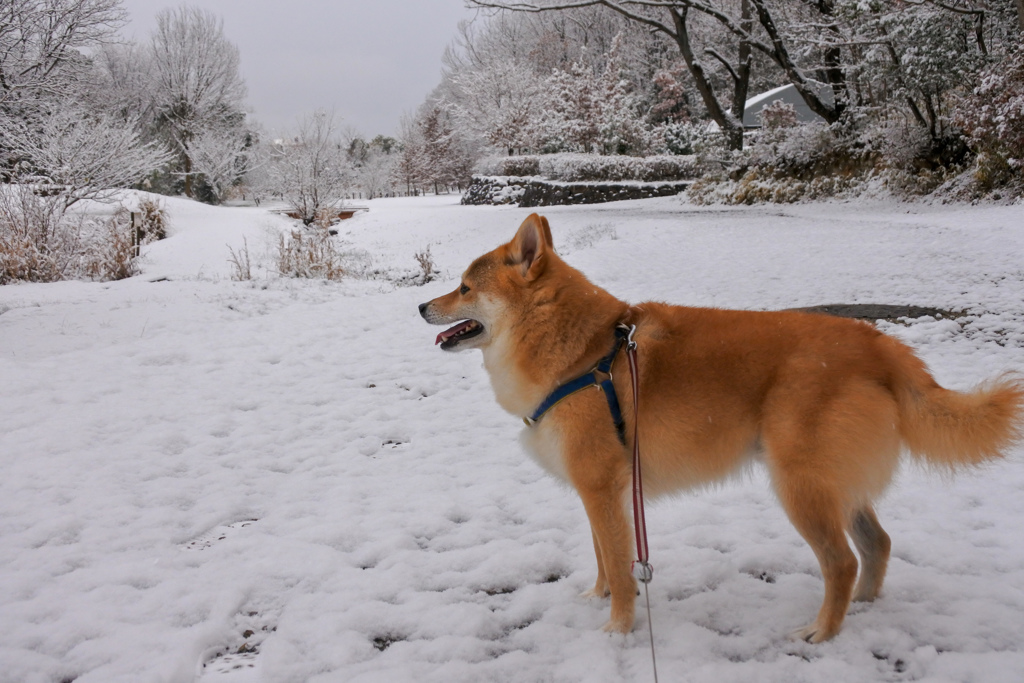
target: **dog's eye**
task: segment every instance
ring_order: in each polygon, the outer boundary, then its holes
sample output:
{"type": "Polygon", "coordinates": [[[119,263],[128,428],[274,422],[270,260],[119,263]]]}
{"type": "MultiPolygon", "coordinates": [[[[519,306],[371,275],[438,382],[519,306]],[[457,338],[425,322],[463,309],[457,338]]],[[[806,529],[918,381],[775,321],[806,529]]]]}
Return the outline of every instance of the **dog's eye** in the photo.
{"type": "Polygon", "coordinates": [[[459,291],[461,295],[465,295],[469,290],[470,289],[467,285],[463,284],[462,284],[459,291]]]}

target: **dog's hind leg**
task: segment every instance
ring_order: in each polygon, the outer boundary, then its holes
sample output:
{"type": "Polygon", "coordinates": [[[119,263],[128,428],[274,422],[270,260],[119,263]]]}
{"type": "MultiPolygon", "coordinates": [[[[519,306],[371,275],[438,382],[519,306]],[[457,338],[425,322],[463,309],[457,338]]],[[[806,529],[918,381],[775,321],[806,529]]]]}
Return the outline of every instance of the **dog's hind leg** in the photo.
{"type": "MultiPolygon", "coordinates": [[[[815,622],[793,634],[811,642],[822,642],[838,633],[853,595],[859,564],[845,534],[849,530],[865,561],[859,595],[871,595],[880,586],[888,554],[888,541],[867,502],[882,492],[889,481],[899,455],[898,412],[892,395],[876,382],[854,376],[839,384],[830,379],[817,384],[808,382],[806,377],[784,386],[766,414],[763,429],[766,459],[779,499],[798,532],[808,541],[819,561],[825,585],[825,598],[815,622]]],[[[809,373],[814,366],[801,368],[809,373]]]]}
{"type": "Polygon", "coordinates": [[[605,574],[604,565],[600,544],[596,533],[592,531],[593,542],[597,564],[597,576],[594,587],[580,594],[582,598],[605,598],[609,596],[610,592],[607,578],[605,574]]]}
{"type": "Polygon", "coordinates": [[[885,575],[891,547],[891,540],[880,524],[871,505],[865,505],[851,516],[848,531],[861,557],[861,572],[854,591],[853,601],[872,601],[879,595],[885,575]]]}
{"type": "Polygon", "coordinates": [[[845,515],[839,500],[827,488],[818,484],[813,477],[788,474],[776,480],[776,488],[781,502],[791,521],[813,550],[820,564],[825,586],[824,601],[814,622],[792,634],[796,638],[815,643],[830,639],[838,633],[850,603],[857,572],[858,563],[845,535],[845,515]]]}

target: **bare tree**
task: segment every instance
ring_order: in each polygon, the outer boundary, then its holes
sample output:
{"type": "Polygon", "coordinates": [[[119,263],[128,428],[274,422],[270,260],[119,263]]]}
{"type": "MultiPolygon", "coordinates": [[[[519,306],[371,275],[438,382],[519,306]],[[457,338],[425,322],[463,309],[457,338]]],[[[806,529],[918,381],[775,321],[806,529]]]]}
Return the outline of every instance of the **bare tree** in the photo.
{"type": "Polygon", "coordinates": [[[269,185],[275,193],[279,193],[307,226],[318,218],[322,211],[340,207],[352,179],[352,170],[347,159],[345,149],[339,137],[339,130],[332,111],[319,110],[302,119],[295,136],[274,145],[264,171],[269,185]]]}
{"type": "Polygon", "coordinates": [[[116,31],[127,19],[120,0],[4,0],[0,5],[0,105],[29,104],[33,99],[65,96],[76,79],[89,69],[89,65],[81,50],[93,45],[111,41],[116,31]]]}
{"type": "Polygon", "coordinates": [[[239,72],[239,51],[223,34],[222,21],[209,11],[187,6],[167,10],[157,14],[157,25],[151,44],[154,73],[154,106],[158,120],[165,124],[177,149],[182,156],[186,195],[193,196],[194,153],[192,147],[194,140],[205,131],[237,127],[244,118],[241,108],[247,90],[239,72]]]}

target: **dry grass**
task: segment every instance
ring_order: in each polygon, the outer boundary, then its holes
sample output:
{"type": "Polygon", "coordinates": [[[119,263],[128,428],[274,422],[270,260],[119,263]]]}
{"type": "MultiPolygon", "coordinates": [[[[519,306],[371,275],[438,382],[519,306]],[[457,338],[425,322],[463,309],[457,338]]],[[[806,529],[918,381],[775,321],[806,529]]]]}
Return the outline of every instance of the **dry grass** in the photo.
{"type": "Polygon", "coordinates": [[[288,277],[332,280],[341,280],[345,274],[341,253],[337,251],[328,230],[324,227],[313,225],[308,228],[292,230],[288,235],[283,234],[279,236],[277,247],[277,265],[279,273],[283,276],[288,277]]]}
{"type": "Polygon", "coordinates": [[[439,273],[434,263],[429,245],[421,251],[415,253],[414,257],[418,264],[421,270],[420,281],[421,285],[430,282],[436,278],[439,273]]]}
{"type": "Polygon", "coordinates": [[[78,278],[113,280],[129,277],[138,273],[130,224],[125,213],[118,211],[106,221],[91,219],[64,209],[62,198],[38,193],[32,184],[0,185],[0,284],[18,281],[49,282],[78,278]]]}
{"type": "Polygon", "coordinates": [[[252,272],[252,264],[247,242],[243,236],[243,247],[236,252],[232,247],[228,247],[231,256],[229,260],[233,268],[232,279],[238,281],[248,281],[253,279],[252,272]]]}
{"type": "Polygon", "coordinates": [[[139,201],[139,213],[137,226],[142,234],[144,243],[161,240],[167,237],[169,223],[166,210],[163,204],[157,200],[147,197],[139,201]]]}

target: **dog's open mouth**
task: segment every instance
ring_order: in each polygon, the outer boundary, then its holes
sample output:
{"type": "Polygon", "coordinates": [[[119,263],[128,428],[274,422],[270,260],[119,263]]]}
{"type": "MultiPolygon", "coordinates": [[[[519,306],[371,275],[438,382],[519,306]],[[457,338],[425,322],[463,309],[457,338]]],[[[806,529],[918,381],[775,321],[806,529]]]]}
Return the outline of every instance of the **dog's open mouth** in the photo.
{"type": "Polygon", "coordinates": [[[435,344],[440,344],[442,349],[447,350],[452,348],[462,341],[476,336],[483,332],[484,328],[482,324],[475,320],[470,319],[462,322],[438,334],[435,344]]]}

